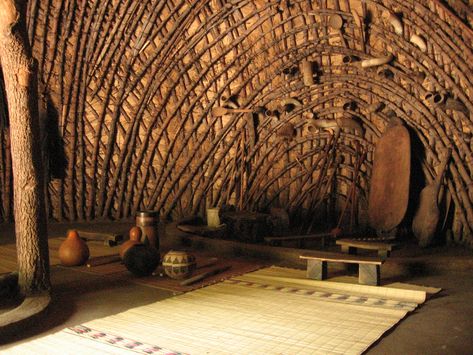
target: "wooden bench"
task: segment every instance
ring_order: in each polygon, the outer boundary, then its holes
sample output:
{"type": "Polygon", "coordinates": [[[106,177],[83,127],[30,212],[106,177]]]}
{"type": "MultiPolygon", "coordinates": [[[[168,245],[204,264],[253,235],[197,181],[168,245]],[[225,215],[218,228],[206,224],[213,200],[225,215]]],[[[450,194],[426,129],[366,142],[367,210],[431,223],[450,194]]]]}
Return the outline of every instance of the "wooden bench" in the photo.
{"type": "Polygon", "coordinates": [[[391,251],[396,245],[395,243],[391,243],[374,241],[369,241],[353,239],[342,239],[336,240],[336,244],[341,246],[341,251],[350,254],[356,254],[358,249],[377,250],[378,256],[385,259],[389,256],[391,251]]]}
{"type": "Polygon", "coordinates": [[[307,278],[319,280],[326,280],[328,271],[327,262],[333,262],[353,264],[358,264],[359,268],[359,284],[379,286],[380,282],[380,266],[384,263],[384,259],[379,257],[365,256],[359,256],[341,253],[327,252],[310,252],[300,255],[300,259],[307,259],[307,278]]]}
{"type": "Polygon", "coordinates": [[[271,245],[280,246],[282,242],[287,241],[297,241],[300,248],[304,246],[304,241],[315,240],[320,241],[321,247],[326,247],[328,238],[333,238],[330,233],[318,233],[320,234],[300,235],[282,236],[266,237],[264,238],[265,242],[271,245]]]}

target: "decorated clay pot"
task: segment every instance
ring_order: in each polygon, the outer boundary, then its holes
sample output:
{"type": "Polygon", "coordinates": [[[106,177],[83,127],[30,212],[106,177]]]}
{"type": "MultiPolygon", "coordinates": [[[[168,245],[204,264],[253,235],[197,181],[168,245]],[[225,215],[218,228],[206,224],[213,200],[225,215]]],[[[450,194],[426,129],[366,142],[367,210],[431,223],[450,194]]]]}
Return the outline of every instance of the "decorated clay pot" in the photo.
{"type": "Polygon", "coordinates": [[[67,266],[76,266],[84,264],[88,259],[90,254],[89,249],[85,241],[80,238],[78,233],[74,230],[70,230],[67,234],[66,240],[60,245],[59,250],[59,258],[62,265],[67,266]]]}
{"type": "Polygon", "coordinates": [[[120,257],[123,259],[125,254],[128,250],[131,247],[137,244],[140,244],[140,242],[142,235],[141,227],[135,226],[130,229],[129,234],[129,240],[128,240],[121,245],[119,252],[120,257]]]}
{"type": "Polygon", "coordinates": [[[136,276],[148,276],[152,274],[159,264],[160,260],[159,254],[152,248],[146,245],[140,243],[131,246],[125,253],[123,257],[123,262],[126,267],[130,272],[136,276]]]}
{"type": "Polygon", "coordinates": [[[165,273],[170,277],[174,279],[183,279],[188,277],[192,274],[196,267],[195,257],[191,254],[184,251],[176,251],[170,250],[164,257],[162,262],[164,269],[165,273]]]}

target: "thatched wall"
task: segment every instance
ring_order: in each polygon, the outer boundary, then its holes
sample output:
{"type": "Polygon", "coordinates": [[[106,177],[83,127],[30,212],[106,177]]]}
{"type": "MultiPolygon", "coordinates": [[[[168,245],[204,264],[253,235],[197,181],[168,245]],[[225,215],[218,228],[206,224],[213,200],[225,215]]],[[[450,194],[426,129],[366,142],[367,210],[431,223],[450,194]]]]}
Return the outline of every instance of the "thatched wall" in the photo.
{"type": "MultiPolygon", "coordinates": [[[[43,117],[48,166],[49,214],[56,219],[128,218],[141,208],[161,210],[163,216],[179,216],[197,213],[212,205],[233,204],[242,209],[259,210],[274,206],[287,208],[293,216],[304,209],[307,215],[336,222],[356,175],[356,200],[351,217],[364,223],[374,145],[392,116],[398,116],[413,134],[414,163],[430,182],[446,147],[453,147],[452,163],[448,168],[446,202],[451,201],[447,224],[458,242],[470,243],[473,224],[472,88],[473,32],[468,26],[468,14],[459,18],[437,0],[376,1],[334,0],[307,1],[219,0],[205,1],[177,0],[109,1],[32,0],[29,5],[29,29],[39,67],[44,104],[43,117]],[[346,63],[350,56],[362,59],[389,54],[394,54],[394,61],[380,67],[362,69],[358,62],[346,63]],[[351,118],[337,136],[331,129],[319,129],[312,123],[316,119],[351,118]],[[434,106],[423,98],[429,92],[437,92],[458,100],[456,110],[444,105],[434,106]],[[222,116],[211,115],[216,106],[250,108],[260,113],[233,113],[222,116]],[[301,74],[303,60],[308,60],[316,69],[315,85],[309,86],[301,74]],[[401,35],[381,16],[386,10],[399,15],[404,30],[401,35]],[[426,50],[409,41],[414,33],[425,40],[426,50]],[[329,23],[338,14],[344,22],[341,30],[331,27],[329,23]],[[357,161],[362,162],[358,173],[355,167],[357,161]]],[[[1,219],[11,219],[11,165],[8,148],[8,124],[3,124],[0,183],[2,202],[1,219]]]]}

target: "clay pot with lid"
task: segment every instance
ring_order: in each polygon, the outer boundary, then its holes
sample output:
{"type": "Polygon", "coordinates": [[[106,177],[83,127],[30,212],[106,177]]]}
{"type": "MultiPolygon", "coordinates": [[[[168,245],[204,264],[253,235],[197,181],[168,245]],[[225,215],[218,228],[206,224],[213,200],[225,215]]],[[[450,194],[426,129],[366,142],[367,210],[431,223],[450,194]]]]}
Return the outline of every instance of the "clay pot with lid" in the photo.
{"type": "Polygon", "coordinates": [[[66,240],[60,245],[59,250],[59,258],[62,265],[67,266],[76,266],[83,265],[88,259],[90,254],[89,249],[85,241],[80,238],[78,232],[75,230],[70,230],[67,234],[66,240]]]}
{"type": "Polygon", "coordinates": [[[119,253],[120,257],[123,259],[126,252],[133,246],[141,243],[142,232],[140,227],[136,226],[135,226],[130,229],[129,234],[129,240],[128,240],[121,245],[119,253]]]}

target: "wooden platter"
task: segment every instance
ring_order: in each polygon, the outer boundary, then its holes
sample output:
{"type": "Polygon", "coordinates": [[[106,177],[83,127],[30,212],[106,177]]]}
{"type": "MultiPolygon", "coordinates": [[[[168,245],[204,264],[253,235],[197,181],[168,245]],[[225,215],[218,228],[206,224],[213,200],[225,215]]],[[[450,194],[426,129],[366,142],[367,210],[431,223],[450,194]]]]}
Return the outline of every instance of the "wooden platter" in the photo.
{"type": "Polygon", "coordinates": [[[368,213],[370,226],[376,230],[387,231],[391,230],[397,226],[402,220],[406,212],[409,198],[410,167],[411,163],[411,149],[409,132],[403,125],[397,125],[389,127],[376,144],[372,173],[370,189],[368,213]]]}

